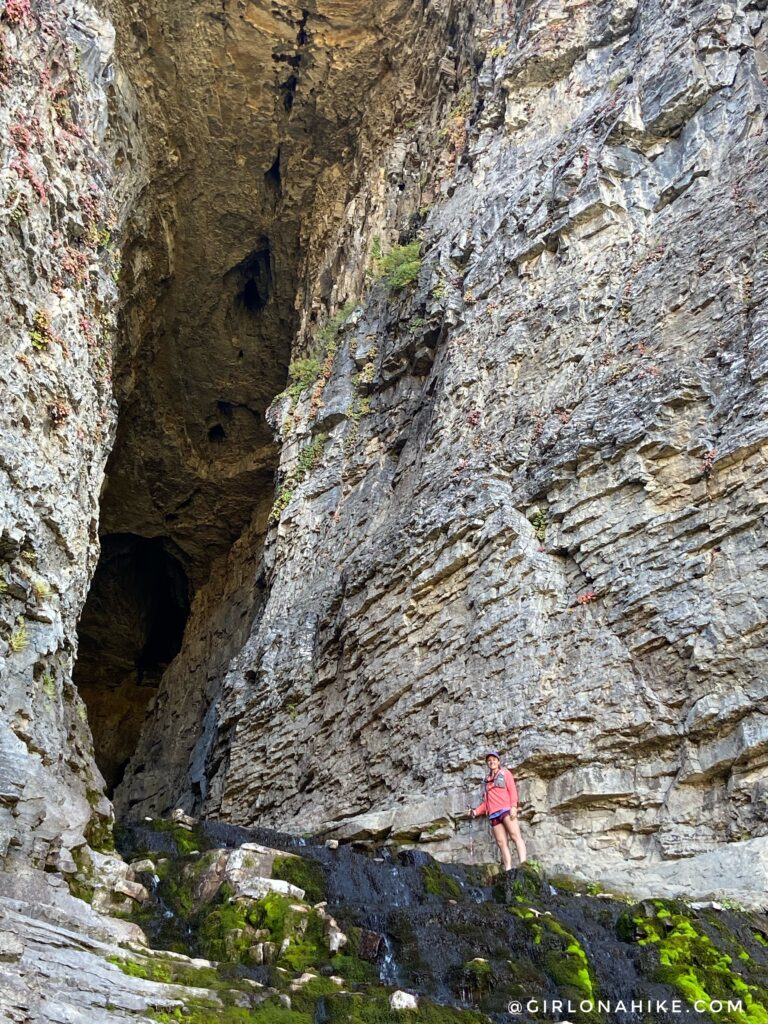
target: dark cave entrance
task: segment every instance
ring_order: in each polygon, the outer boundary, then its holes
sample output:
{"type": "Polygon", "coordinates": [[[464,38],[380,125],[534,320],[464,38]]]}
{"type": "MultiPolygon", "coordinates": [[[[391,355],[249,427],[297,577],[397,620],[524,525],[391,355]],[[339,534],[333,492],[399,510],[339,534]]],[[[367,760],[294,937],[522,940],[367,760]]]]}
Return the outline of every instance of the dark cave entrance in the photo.
{"type": "Polygon", "coordinates": [[[164,538],[147,538],[127,533],[114,533],[101,538],[101,554],[78,628],[79,651],[73,677],[86,704],[93,738],[96,762],[106,781],[108,796],[113,794],[137,745],[149,703],[155,694],[163,673],[179,651],[190,606],[190,584],[180,560],[173,553],[173,544],[164,538]]]}

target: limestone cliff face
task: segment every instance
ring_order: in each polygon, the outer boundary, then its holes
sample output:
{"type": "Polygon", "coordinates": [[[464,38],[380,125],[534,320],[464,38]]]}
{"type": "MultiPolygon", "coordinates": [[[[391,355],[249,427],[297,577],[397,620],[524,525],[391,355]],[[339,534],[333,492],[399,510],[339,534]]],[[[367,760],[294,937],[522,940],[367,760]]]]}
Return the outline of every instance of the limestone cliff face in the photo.
{"type": "MultiPolygon", "coordinates": [[[[299,396],[285,396],[272,409],[281,442],[281,481],[245,642],[243,583],[230,579],[220,600],[230,602],[239,635],[210,673],[182,651],[164,686],[118,800],[135,813],[177,802],[235,821],[258,820],[352,836],[422,837],[451,852],[449,822],[476,789],[478,750],[492,742],[519,771],[533,850],[570,868],[621,872],[621,861],[700,856],[702,873],[716,847],[767,834],[764,766],[768,748],[764,645],[765,318],[766,236],[760,212],[765,180],[765,14],[754,5],[703,3],[693,9],[627,2],[490,7],[440,63],[451,84],[388,131],[374,166],[359,153],[360,188],[352,193],[310,295],[333,277],[332,307],[357,307],[338,332],[338,349],[299,396]],[[420,235],[421,267],[415,284],[364,283],[386,266],[374,256],[420,235]]],[[[256,549],[246,541],[231,554],[231,575],[256,549]]],[[[323,339],[304,331],[306,351],[320,351],[323,339]]]]}
{"type": "Polygon", "coordinates": [[[87,4],[72,1],[46,6],[7,2],[0,14],[0,130],[3,152],[0,192],[3,342],[0,348],[0,381],[3,393],[0,436],[0,658],[2,662],[0,749],[0,855],[5,865],[58,865],[60,851],[82,848],[87,838],[96,843],[113,816],[93,756],[86,709],[72,681],[77,622],[98,555],[99,500],[105,461],[114,438],[116,408],[112,392],[112,364],[119,261],[119,230],[125,191],[110,173],[114,150],[108,137],[108,103],[113,73],[114,29],[87,4]]]}
{"type": "Polygon", "coordinates": [[[766,16],[760,4],[613,2],[342,3],[156,2],[38,5],[8,0],[2,14],[5,317],[15,342],[3,354],[3,531],[4,781],[2,853],[55,866],[111,819],[72,674],[79,619],[104,535],[104,558],[81,624],[83,657],[75,670],[111,785],[119,814],[132,817],[181,805],[203,815],[360,837],[420,839],[448,858],[464,849],[453,819],[477,793],[479,752],[491,742],[519,772],[531,851],[570,869],[621,878],[624,862],[688,858],[692,878],[738,873],[739,856],[768,856],[768,711],[764,650],[766,259],[765,192],[766,16]],[[189,616],[179,652],[147,653],[153,633],[138,584],[127,593],[119,562],[150,540],[163,554],[189,616]]]}
{"type": "MultiPolygon", "coordinates": [[[[26,864],[75,867],[70,855],[107,842],[112,813],[92,750],[111,787],[117,782],[142,726],[144,710],[173,651],[154,642],[169,616],[151,619],[168,594],[151,595],[163,575],[176,592],[173,619],[195,598],[184,663],[196,663],[192,732],[177,738],[186,752],[197,737],[200,677],[220,678],[259,609],[254,570],[272,501],[278,450],[264,411],[285,380],[294,334],[301,320],[314,321],[331,298],[328,274],[312,305],[303,292],[324,258],[326,235],[340,223],[356,151],[372,143],[415,94],[416,40],[443,39],[452,16],[449,4],[424,13],[419,6],[394,0],[363,11],[332,1],[309,6],[241,3],[85,5],[12,0],[0,9],[3,81],[5,314],[12,336],[3,358],[4,405],[2,554],[3,768],[2,852],[26,864]],[[233,624],[231,603],[220,598],[242,583],[242,624],[233,624]],[[231,573],[227,553],[242,531],[241,558],[231,573]],[[84,615],[83,608],[99,555],[99,533],[104,548],[84,615]],[[143,573],[148,556],[168,571],[143,573]],[[359,140],[360,125],[370,106],[367,138],[359,140]],[[410,59],[408,76],[393,73],[410,59]]],[[[162,739],[167,752],[178,740],[171,734],[162,739]]]]}

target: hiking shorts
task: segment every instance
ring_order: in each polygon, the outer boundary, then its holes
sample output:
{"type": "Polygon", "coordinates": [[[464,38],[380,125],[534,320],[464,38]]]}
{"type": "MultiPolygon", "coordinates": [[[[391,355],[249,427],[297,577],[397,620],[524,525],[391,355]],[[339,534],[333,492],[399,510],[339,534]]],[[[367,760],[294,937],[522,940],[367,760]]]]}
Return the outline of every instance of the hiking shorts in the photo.
{"type": "Polygon", "coordinates": [[[508,817],[510,813],[510,809],[505,809],[492,814],[489,818],[489,822],[491,827],[502,823],[506,817],[508,817]]]}

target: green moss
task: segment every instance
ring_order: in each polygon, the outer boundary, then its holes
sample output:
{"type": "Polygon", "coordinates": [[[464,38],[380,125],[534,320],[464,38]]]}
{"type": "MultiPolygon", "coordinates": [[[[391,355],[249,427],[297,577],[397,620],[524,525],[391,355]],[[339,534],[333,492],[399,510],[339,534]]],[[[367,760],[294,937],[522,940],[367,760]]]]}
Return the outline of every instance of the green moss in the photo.
{"type": "Polygon", "coordinates": [[[290,994],[292,1007],[295,1011],[310,1013],[313,1020],[318,999],[324,997],[337,994],[340,986],[335,982],[330,981],[327,977],[317,977],[290,994]]]}
{"type": "Polygon", "coordinates": [[[175,1024],[179,1022],[186,1024],[312,1024],[312,1016],[294,1011],[273,1003],[266,1002],[255,1009],[247,1009],[232,1007],[216,1008],[184,1007],[183,1011],[179,1008],[169,1011],[150,1011],[148,1015],[161,1024],[175,1024]]]}
{"type": "Polygon", "coordinates": [[[327,899],[325,875],[322,868],[318,863],[296,856],[275,857],[272,868],[272,877],[283,880],[304,890],[307,901],[311,903],[317,903],[327,899]]]}
{"type": "MultiPolygon", "coordinates": [[[[713,1001],[723,1002],[722,1010],[716,1019],[734,1024],[768,1024],[768,991],[761,985],[751,984],[734,969],[734,958],[728,953],[718,948],[709,936],[702,931],[698,931],[689,917],[678,908],[666,906],[660,901],[653,901],[655,914],[632,916],[636,940],[639,945],[651,945],[657,949],[659,960],[656,980],[671,985],[690,1003],[700,1002],[708,1005],[713,1001]],[[739,1000],[743,1003],[741,1011],[728,1005],[739,1000]]],[[[742,970],[748,970],[750,959],[746,962],[741,958],[742,970]]]]}
{"type": "Polygon", "coordinates": [[[528,930],[531,934],[534,945],[540,945],[542,940],[543,933],[543,929],[538,920],[540,916],[535,914],[532,910],[515,906],[509,908],[510,913],[526,923],[528,930]]]}
{"type": "Polygon", "coordinates": [[[176,845],[178,854],[183,857],[191,855],[195,851],[199,850],[201,846],[200,838],[196,830],[188,830],[177,822],[161,819],[152,821],[152,828],[161,832],[170,833],[176,845]]]}
{"type": "Polygon", "coordinates": [[[492,967],[488,960],[477,957],[465,963],[462,970],[462,986],[471,991],[477,993],[481,993],[488,990],[491,985],[493,974],[492,967]]]}
{"type": "Polygon", "coordinates": [[[486,978],[490,973],[490,966],[487,961],[480,956],[474,956],[476,957],[463,966],[466,973],[473,975],[476,978],[486,978]]]}
{"type": "MultiPolygon", "coordinates": [[[[586,999],[592,999],[592,983],[588,967],[578,955],[563,957],[560,953],[550,952],[545,959],[546,966],[551,977],[561,989],[574,989],[579,997],[586,999]]],[[[574,955],[578,947],[570,946],[568,951],[574,955]]]]}
{"type": "Polygon", "coordinates": [[[583,892],[583,883],[565,875],[550,876],[550,881],[552,885],[558,892],[571,894],[583,892]]]}
{"type": "Polygon", "coordinates": [[[417,1011],[397,1011],[394,1020],[408,1022],[408,1024],[487,1024],[487,1018],[482,1014],[471,1011],[456,1010],[451,1007],[435,1004],[421,1000],[417,1011]]]}
{"type": "Polygon", "coordinates": [[[324,920],[318,912],[309,912],[296,922],[295,917],[293,922],[287,918],[283,937],[291,941],[281,956],[279,963],[292,969],[297,972],[302,972],[311,967],[327,963],[329,954],[324,932],[324,920]],[[299,928],[294,927],[298,922],[299,928]]]}
{"type": "Polygon", "coordinates": [[[495,897],[499,902],[506,903],[518,902],[522,900],[529,901],[534,901],[538,899],[542,890],[543,878],[540,867],[537,863],[529,861],[512,871],[502,873],[494,890],[495,897]]]}
{"type": "Polygon", "coordinates": [[[106,958],[108,962],[117,966],[126,975],[156,982],[169,984],[174,981],[172,971],[166,965],[149,961],[141,963],[112,955],[106,958]]]}
{"type": "Polygon", "coordinates": [[[247,904],[240,902],[217,905],[204,914],[198,926],[199,945],[203,956],[212,960],[230,962],[248,962],[248,950],[256,941],[249,918],[249,908],[247,904]]]}
{"type": "Polygon", "coordinates": [[[484,864],[480,865],[474,865],[465,867],[465,876],[469,884],[473,886],[486,887],[492,884],[496,878],[498,873],[498,867],[494,864],[484,864]]]}
{"type": "Polygon", "coordinates": [[[585,950],[575,935],[549,914],[536,913],[533,909],[518,905],[509,907],[509,912],[524,923],[531,936],[533,946],[540,948],[545,970],[567,999],[597,1001],[595,979],[585,950]]]}
{"type": "Polygon", "coordinates": [[[191,880],[181,871],[175,870],[169,871],[166,865],[162,865],[162,896],[179,917],[187,921],[191,919],[195,911],[195,905],[191,889],[191,880]]]}
{"type": "Polygon", "coordinates": [[[374,965],[361,959],[354,954],[337,952],[332,958],[330,962],[334,972],[349,982],[358,984],[372,981],[378,976],[374,965]]]}
{"type": "Polygon", "coordinates": [[[113,822],[111,818],[98,813],[95,810],[103,798],[102,792],[94,788],[86,788],[86,798],[93,812],[84,834],[89,846],[94,850],[104,853],[113,853],[115,849],[113,830],[113,822]]]}
{"type": "Polygon", "coordinates": [[[90,883],[86,881],[82,881],[75,877],[67,876],[67,884],[71,895],[82,900],[87,903],[91,904],[94,894],[94,886],[90,883]]]}
{"type": "Polygon", "coordinates": [[[421,870],[425,891],[431,895],[447,898],[459,899],[461,895],[461,888],[458,882],[442,870],[439,864],[432,863],[423,866],[421,870]]]}
{"type": "Polygon", "coordinates": [[[287,948],[280,954],[279,965],[298,973],[328,962],[327,944],[324,933],[324,920],[318,912],[295,908],[295,901],[277,893],[270,892],[258,901],[227,902],[227,887],[222,885],[221,902],[206,911],[198,922],[198,932],[201,951],[205,957],[219,961],[245,963],[250,961],[250,949],[258,942],[256,931],[269,932],[268,940],[278,949],[288,940],[287,948]]]}

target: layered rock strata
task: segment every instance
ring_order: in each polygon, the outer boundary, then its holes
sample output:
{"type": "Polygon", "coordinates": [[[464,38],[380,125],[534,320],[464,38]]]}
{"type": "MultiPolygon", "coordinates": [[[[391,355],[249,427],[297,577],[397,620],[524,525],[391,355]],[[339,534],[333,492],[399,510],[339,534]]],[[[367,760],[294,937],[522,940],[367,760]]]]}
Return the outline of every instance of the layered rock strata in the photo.
{"type": "MultiPolygon", "coordinates": [[[[99,499],[110,449],[101,532],[156,541],[189,580],[190,615],[180,652],[163,676],[116,800],[127,816],[184,807],[235,822],[329,831],[341,837],[427,841],[444,856],[465,856],[467,835],[453,836],[456,815],[476,796],[483,745],[500,746],[519,774],[531,851],[572,870],[619,877],[627,864],[687,858],[692,887],[731,872],[730,890],[741,891],[746,857],[766,858],[768,721],[765,681],[765,299],[768,241],[761,211],[765,189],[766,15],[758,3],[665,5],[655,0],[527,5],[390,2],[362,12],[336,0],[310,5],[117,3],[97,15],[87,4],[7,2],[2,11],[6,319],[15,344],[3,357],[2,535],[3,783],[1,851],[8,867],[24,862],[77,875],[118,871],[87,850],[107,843],[111,811],[92,754],[86,711],[71,681],[77,622],[97,559],[99,499]],[[118,282],[122,300],[121,343],[112,358],[118,282]],[[294,359],[288,391],[266,411],[294,359]]],[[[97,662],[83,689],[116,685],[97,662]]],[[[114,751],[115,782],[131,749],[114,751]]],[[[91,692],[94,722],[111,720],[91,692]]]]}
{"type": "MultiPolygon", "coordinates": [[[[303,293],[305,277],[315,275],[329,228],[338,223],[347,194],[359,127],[375,96],[370,128],[380,129],[403,102],[394,87],[400,47],[412,55],[415,31],[427,32],[415,6],[402,0],[359,10],[332,1],[307,10],[293,4],[207,3],[185,11],[176,2],[113,4],[112,11],[125,80],[142,95],[137,122],[149,169],[146,186],[130,210],[124,244],[121,344],[115,378],[121,413],[102,506],[101,532],[113,538],[153,538],[189,579],[189,600],[208,583],[198,602],[204,613],[219,602],[219,584],[229,549],[246,526],[258,551],[272,501],[278,452],[264,411],[285,383],[292,341],[302,318],[312,325],[327,302],[331,276],[311,303],[303,293]]],[[[97,728],[97,757],[112,784],[117,782],[132,751],[157,680],[143,669],[142,642],[128,660],[114,633],[134,634],[130,615],[117,625],[94,623],[87,609],[83,625],[91,647],[103,651],[112,675],[81,662],[77,680],[97,728]],[[117,750],[109,734],[118,726],[124,741],[117,750]]],[[[190,652],[199,646],[199,634],[191,629],[190,652]]],[[[248,601],[259,600],[251,586],[248,601]]],[[[177,745],[172,734],[163,745],[177,745]]]]}
{"type": "Polygon", "coordinates": [[[519,773],[532,848],[574,870],[697,856],[722,847],[738,859],[743,841],[766,836],[765,767],[768,745],[764,657],[765,301],[768,244],[760,212],[765,183],[765,15],[756,5],[703,3],[690,10],[651,3],[538,4],[510,13],[499,5],[462,40],[471,62],[453,58],[450,101],[417,108],[349,202],[325,266],[335,274],[334,299],[358,306],[337,335],[338,349],[300,396],[278,401],[272,417],[282,442],[280,491],[265,549],[260,613],[220,683],[189,679],[183,709],[167,684],[120,801],[136,810],[168,808],[176,799],[233,821],[265,821],[347,835],[431,839],[451,856],[451,819],[477,793],[479,750],[493,742],[519,773]],[[361,252],[374,279],[388,265],[377,257],[410,240],[423,220],[415,284],[389,275],[367,289],[360,277],[361,252]],[[198,736],[154,766],[163,734],[198,736]],[[191,786],[190,762],[206,780],[204,792],[191,786]],[[206,729],[192,724],[206,705],[206,729]]]}

